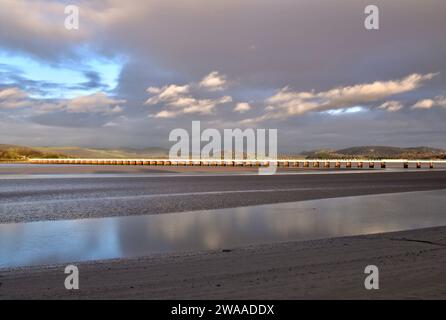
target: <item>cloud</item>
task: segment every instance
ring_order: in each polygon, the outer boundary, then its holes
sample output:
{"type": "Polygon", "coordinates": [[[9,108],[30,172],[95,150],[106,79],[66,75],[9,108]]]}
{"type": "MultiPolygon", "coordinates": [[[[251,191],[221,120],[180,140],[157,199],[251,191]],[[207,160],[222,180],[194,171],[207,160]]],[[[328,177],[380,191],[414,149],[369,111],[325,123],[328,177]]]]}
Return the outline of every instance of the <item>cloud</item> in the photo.
{"type": "Polygon", "coordinates": [[[66,111],[70,113],[87,113],[110,114],[114,114],[122,112],[123,110],[121,106],[122,104],[126,103],[126,100],[116,99],[108,97],[104,92],[98,92],[93,94],[84,96],[77,97],[67,101],[65,105],[66,111]]]}
{"type": "Polygon", "coordinates": [[[95,71],[90,71],[85,71],[84,74],[88,81],[81,84],[81,88],[82,87],[90,89],[92,88],[94,89],[101,88],[105,87],[104,86],[101,81],[101,77],[99,73],[95,71]]]}
{"type": "Polygon", "coordinates": [[[250,104],[245,102],[240,102],[242,103],[237,103],[236,107],[234,108],[234,112],[244,113],[250,110],[251,110],[251,108],[250,104]]]}
{"type": "Polygon", "coordinates": [[[177,99],[179,100],[172,101],[166,106],[171,108],[170,109],[161,111],[152,116],[156,118],[172,118],[184,114],[211,114],[217,105],[225,104],[232,102],[232,97],[228,96],[222,96],[224,97],[213,99],[198,99],[190,97],[181,97],[177,99]]]}
{"type": "Polygon", "coordinates": [[[160,105],[165,109],[155,114],[151,114],[150,117],[161,118],[172,118],[184,114],[211,114],[217,105],[225,104],[233,101],[232,97],[227,95],[215,98],[199,98],[196,96],[200,95],[199,89],[204,88],[210,91],[217,91],[217,87],[221,86],[221,82],[214,80],[220,77],[217,72],[213,72],[206,76],[197,86],[194,82],[186,85],[180,85],[172,84],[161,87],[148,87],[147,92],[153,96],[146,100],[145,104],[150,105],[160,105]],[[202,84],[204,80],[205,85],[202,84]]]}
{"type": "MultiPolygon", "coordinates": [[[[249,122],[262,121],[268,119],[283,119],[288,117],[301,115],[308,112],[321,112],[329,110],[343,109],[360,105],[366,105],[399,94],[410,92],[420,87],[427,81],[435,77],[436,73],[422,74],[412,74],[402,79],[386,81],[376,81],[372,83],[359,84],[350,86],[334,88],[330,90],[321,92],[309,91],[293,91],[286,87],[280,90],[274,95],[266,99],[267,107],[264,115],[255,119],[248,119],[244,122],[249,122]]],[[[395,102],[389,103],[380,106],[390,111],[395,111],[399,107],[395,102]]]]}
{"type": "Polygon", "coordinates": [[[221,75],[218,71],[213,71],[201,80],[199,84],[199,87],[204,88],[210,91],[220,91],[224,90],[227,83],[225,76],[221,75]]]}
{"type": "Polygon", "coordinates": [[[433,99],[426,99],[418,101],[415,105],[412,106],[412,109],[430,109],[434,107],[441,107],[446,108],[446,97],[442,96],[438,96],[433,99]]]}
{"type": "Polygon", "coordinates": [[[175,103],[189,94],[190,89],[189,85],[180,86],[173,84],[159,88],[157,87],[148,87],[147,92],[154,95],[146,101],[146,104],[152,105],[160,103],[169,103],[167,104],[175,103]]]}
{"type": "MultiPolygon", "coordinates": [[[[207,105],[203,100],[216,100],[225,96],[240,97],[241,101],[252,101],[252,109],[247,113],[234,112],[237,103],[212,107],[212,117],[201,117],[203,122],[217,120],[229,127],[244,118],[264,117],[262,128],[275,125],[271,118],[280,117],[281,143],[295,150],[304,147],[337,147],[359,142],[416,144],[433,143],[444,146],[444,121],[446,117],[441,108],[431,107],[431,112],[414,112],[410,107],[421,99],[427,98],[435,105],[435,96],[444,95],[446,77],[438,77],[429,87],[397,96],[390,96],[358,104],[340,101],[318,94],[349,85],[372,84],[374,80],[390,80],[414,73],[425,74],[432,71],[446,72],[445,54],[446,42],[441,40],[446,26],[444,16],[446,1],[430,0],[376,0],[376,5],[385,12],[390,24],[386,24],[386,32],[377,34],[364,33],[361,14],[364,8],[362,1],[348,0],[342,7],[330,0],[272,1],[245,0],[210,1],[204,0],[169,1],[157,0],[135,0],[130,4],[117,0],[77,0],[72,2],[48,0],[1,0],[0,5],[0,53],[12,58],[19,56],[28,57],[51,67],[48,72],[30,73],[32,69],[19,64],[21,73],[9,70],[0,71],[0,86],[17,87],[31,97],[12,100],[13,96],[3,99],[1,136],[14,140],[14,136],[22,136],[24,145],[44,137],[42,144],[100,144],[105,143],[127,145],[161,144],[167,141],[170,126],[188,127],[191,119],[182,110],[188,107],[190,112],[207,105]],[[113,90],[113,99],[124,98],[132,108],[125,108],[122,113],[137,122],[119,123],[112,114],[90,114],[87,107],[83,113],[67,113],[68,98],[100,92],[109,94],[107,90],[113,90]],[[147,119],[147,109],[139,108],[142,102],[157,94],[146,92],[147,84],[162,89],[165,84],[189,84],[189,92],[180,95],[171,106],[167,100],[149,106],[153,116],[175,118],[172,122],[147,119]],[[286,102],[266,103],[264,98],[272,96],[287,84],[289,92],[310,92],[310,98],[301,97],[302,114],[283,106],[286,102]],[[125,56],[114,86],[107,76],[109,68],[88,67],[87,62],[92,59],[110,58],[125,56]],[[78,4],[80,9],[80,30],[69,31],[63,27],[65,4],[78,4]],[[224,76],[226,91],[214,90],[199,85],[214,69],[224,76]],[[379,109],[384,103],[397,100],[408,107],[406,112],[394,112],[391,117],[382,116],[390,107],[379,109]],[[46,127],[32,131],[36,118],[27,115],[42,114],[37,123],[54,126],[50,136],[46,127]],[[97,126],[86,134],[85,130],[64,130],[55,126],[85,126],[97,126]],[[6,131],[7,116],[12,116],[24,123],[6,131]],[[104,135],[100,125],[112,121],[120,126],[107,128],[104,135]],[[346,114],[357,106],[369,111],[346,114]],[[79,79],[75,79],[64,71],[76,70],[79,79]],[[89,69],[98,72],[100,79],[94,74],[81,74],[89,69]],[[345,35],[345,45],[339,46],[339,35],[345,35]],[[313,138],[297,140],[295,136],[309,136],[313,138]],[[232,78],[243,86],[232,86],[232,78]],[[54,73],[61,81],[48,76],[54,73]],[[397,37],[399,46],[393,45],[397,37]]],[[[7,63],[6,68],[14,67],[7,58],[0,63],[7,63]]]]}
{"type": "Polygon", "coordinates": [[[105,0],[94,3],[88,0],[82,0],[74,1],[79,8],[79,15],[80,27],[76,31],[66,29],[64,24],[66,16],[65,7],[69,4],[64,1],[40,0],[1,0],[0,5],[0,41],[2,47],[25,52],[43,59],[54,60],[62,59],[68,56],[77,57],[76,47],[94,42],[95,37],[102,35],[113,26],[123,24],[130,17],[135,19],[148,10],[148,6],[142,1],[135,0],[135,4],[129,5],[124,5],[118,0],[105,0]]]}
{"type": "Polygon", "coordinates": [[[179,113],[172,111],[170,111],[164,110],[159,112],[154,115],[150,115],[150,117],[159,118],[173,118],[179,113]]]}
{"type": "Polygon", "coordinates": [[[401,110],[404,106],[401,102],[397,101],[387,101],[379,106],[378,108],[381,109],[391,112],[395,112],[401,110]]]}
{"type": "Polygon", "coordinates": [[[108,122],[101,126],[105,128],[110,127],[116,127],[119,125],[115,122],[112,121],[108,122]]]}
{"type": "Polygon", "coordinates": [[[127,102],[125,100],[112,98],[103,92],[99,92],[89,95],[80,96],[72,99],[39,99],[33,98],[26,92],[16,87],[12,87],[8,88],[0,89],[0,109],[19,109],[30,108],[32,113],[39,114],[43,114],[55,112],[81,113],[100,114],[115,114],[123,111],[121,105],[127,102]]]}
{"type": "Polygon", "coordinates": [[[27,94],[17,87],[12,87],[10,88],[0,89],[0,109],[15,109],[25,107],[27,104],[27,94]]]}

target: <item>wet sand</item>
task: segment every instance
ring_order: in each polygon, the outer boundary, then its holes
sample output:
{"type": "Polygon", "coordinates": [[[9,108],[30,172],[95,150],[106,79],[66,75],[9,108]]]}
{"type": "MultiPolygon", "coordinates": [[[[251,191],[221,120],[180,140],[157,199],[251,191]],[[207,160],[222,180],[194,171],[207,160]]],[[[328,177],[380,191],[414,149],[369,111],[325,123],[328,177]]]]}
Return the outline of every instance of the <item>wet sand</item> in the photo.
{"type": "Polygon", "coordinates": [[[125,175],[110,177],[99,175],[92,177],[80,174],[74,177],[64,177],[57,174],[45,177],[22,176],[13,179],[0,177],[0,223],[28,222],[33,221],[77,219],[166,213],[241,207],[264,204],[373,194],[446,189],[446,171],[435,171],[399,172],[386,171],[374,173],[307,174],[263,176],[255,175],[218,175],[155,175],[149,176],[125,175]]]}
{"type": "Polygon", "coordinates": [[[341,299],[446,299],[446,226],[411,231],[300,242],[293,242],[253,246],[217,251],[210,251],[187,254],[163,255],[132,259],[112,260],[78,264],[80,275],[80,291],[69,291],[64,289],[64,266],[51,266],[0,270],[0,299],[137,299],[341,299]],[[371,264],[378,266],[380,273],[380,289],[371,291],[364,289],[364,267],[371,264]]]}

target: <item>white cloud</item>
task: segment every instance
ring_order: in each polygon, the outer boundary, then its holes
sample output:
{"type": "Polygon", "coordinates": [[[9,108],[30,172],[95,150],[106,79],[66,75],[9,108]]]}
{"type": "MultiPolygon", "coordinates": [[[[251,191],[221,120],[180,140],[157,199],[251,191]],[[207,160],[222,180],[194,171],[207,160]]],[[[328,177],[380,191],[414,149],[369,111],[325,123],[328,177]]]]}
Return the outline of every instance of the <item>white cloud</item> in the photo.
{"type": "Polygon", "coordinates": [[[387,101],[379,106],[378,108],[381,109],[391,112],[395,112],[400,110],[404,107],[402,103],[398,101],[387,101]]]}
{"type": "Polygon", "coordinates": [[[442,107],[446,108],[446,97],[442,96],[438,96],[433,99],[426,99],[418,101],[415,105],[412,106],[413,109],[429,109],[433,107],[442,107]]]}
{"type": "Polygon", "coordinates": [[[16,87],[0,90],[0,109],[8,109],[31,108],[32,112],[36,114],[42,114],[60,111],[66,111],[70,113],[85,113],[108,114],[115,114],[123,111],[121,105],[127,102],[125,100],[115,99],[108,96],[103,92],[99,92],[89,95],[76,97],[72,99],[52,100],[31,98],[28,93],[16,87]]]}
{"type": "Polygon", "coordinates": [[[251,108],[250,104],[245,102],[240,102],[242,103],[237,103],[236,107],[234,108],[234,112],[244,113],[250,110],[251,110],[251,108]]]}
{"type": "MultiPolygon", "coordinates": [[[[266,112],[264,115],[254,119],[248,119],[244,122],[253,122],[262,121],[268,119],[281,119],[293,116],[297,116],[309,112],[321,112],[329,110],[343,109],[359,105],[366,105],[389,97],[395,95],[412,91],[423,85],[426,81],[430,80],[438,74],[430,73],[425,75],[417,74],[413,74],[399,80],[381,81],[376,81],[372,83],[360,84],[350,86],[334,88],[327,91],[317,92],[311,91],[307,92],[291,91],[289,87],[285,87],[266,100],[267,105],[266,112]]],[[[394,101],[381,105],[382,108],[391,111],[397,111],[400,106],[394,101]]]]}
{"type": "Polygon", "coordinates": [[[228,96],[223,96],[223,97],[215,99],[193,99],[193,101],[183,109],[184,113],[197,113],[208,114],[212,112],[216,105],[232,102],[232,97],[228,96]]]}
{"type": "Polygon", "coordinates": [[[65,108],[68,112],[73,113],[88,113],[111,114],[115,114],[124,111],[120,105],[125,103],[127,101],[108,97],[104,92],[97,92],[97,93],[89,95],[77,97],[73,99],[67,101],[65,108]]]}
{"type": "Polygon", "coordinates": [[[0,99],[4,100],[13,98],[14,99],[18,98],[16,97],[21,97],[25,96],[23,92],[18,88],[16,87],[11,87],[13,88],[8,88],[1,90],[0,91],[0,99]]]}
{"type": "Polygon", "coordinates": [[[213,71],[201,80],[199,84],[199,87],[204,88],[210,91],[220,91],[224,90],[224,89],[227,84],[226,77],[223,75],[219,74],[219,72],[215,71],[213,71]]]}
{"type": "Polygon", "coordinates": [[[152,95],[146,102],[147,105],[161,105],[165,109],[155,114],[151,114],[150,117],[161,118],[171,118],[183,114],[211,114],[217,105],[225,104],[232,102],[232,96],[224,96],[216,98],[201,98],[195,97],[199,94],[198,89],[204,87],[208,90],[217,92],[222,84],[220,77],[217,72],[212,72],[202,80],[198,86],[195,84],[180,85],[172,84],[161,87],[148,87],[147,92],[152,95]]]}
{"type": "Polygon", "coordinates": [[[161,102],[165,102],[170,103],[176,101],[185,95],[189,93],[190,88],[189,85],[179,86],[174,84],[166,86],[160,88],[156,87],[148,87],[147,92],[154,95],[153,97],[149,98],[145,103],[150,105],[157,104],[161,102]]]}
{"type": "Polygon", "coordinates": [[[150,117],[159,118],[172,118],[176,116],[178,114],[175,112],[171,111],[163,110],[154,115],[150,115],[150,117]]]}
{"type": "Polygon", "coordinates": [[[153,117],[158,118],[172,118],[178,115],[185,114],[211,114],[216,106],[222,104],[232,102],[232,97],[228,96],[226,96],[216,99],[205,99],[185,98],[181,98],[176,101],[174,101],[169,105],[175,107],[168,110],[163,110],[154,115],[153,117]]]}
{"type": "Polygon", "coordinates": [[[101,126],[105,128],[110,127],[116,127],[119,125],[115,122],[112,121],[108,122],[101,126]]]}
{"type": "Polygon", "coordinates": [[[0,109],[15,109],[24,107],[27,105],[27,101],[28,95],[20,89],[16,87],[11,87],[13,88],[7,88],[0,90],[0,109]]]}

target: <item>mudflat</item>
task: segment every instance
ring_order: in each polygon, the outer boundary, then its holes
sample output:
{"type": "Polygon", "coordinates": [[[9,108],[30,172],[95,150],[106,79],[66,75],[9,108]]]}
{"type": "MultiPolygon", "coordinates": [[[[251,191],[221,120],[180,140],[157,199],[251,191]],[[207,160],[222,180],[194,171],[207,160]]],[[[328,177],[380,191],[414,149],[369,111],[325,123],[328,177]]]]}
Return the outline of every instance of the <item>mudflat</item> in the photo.
{"type": "Polygon", "coordinates": [[[213,174],[203,175],[189,174],[167,175],[163,174],[147,176],[128,175],[107,177],[98,174],[93,177],[81,174],[69,177],[58,174],[34,177],[30,176],[0,177],[0,223],[26,222],[35,221],[90,218],[167,213],[226,208],[316,199],[388,193],[446,189],[446,171],[435,171],[403,172],[384,171],[369,173],[343,173],[289,174],[268,176],[231,174],[213,174]]]}

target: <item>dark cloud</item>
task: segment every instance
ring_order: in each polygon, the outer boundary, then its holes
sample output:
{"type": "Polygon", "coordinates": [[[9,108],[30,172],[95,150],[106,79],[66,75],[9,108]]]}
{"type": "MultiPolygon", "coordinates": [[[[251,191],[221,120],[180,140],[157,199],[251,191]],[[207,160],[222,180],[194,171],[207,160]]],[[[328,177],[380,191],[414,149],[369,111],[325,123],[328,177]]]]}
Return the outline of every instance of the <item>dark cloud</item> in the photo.
{"type": "MultiPolygon", "coordinates": [[[[380,11],[380,31],[367,31],[363,26],[366,0],[323,1],[305,0],[248,0],[244,1],[228,0],[213,1],[201,0],[168,1],[158,0],[125,2],[116,0],[90,1],[75,1],[81,8],[79,32],[68,32],[63,26],[63,3],[55,1],[30,1],[4,0],[0,5],[0,37],[1,49],[30,56],[50,64],[68,60],[82,66],[82,47],[99,56],[124,56],[128,58],[120,74],[118,86],[111,92],[117,101],[127,101],[120,115],[57,112],[28,116],[29,127],[14,116],[0,132],[2,137],[28,144],[27,139],[38,144],[40,140],[36,138],[51,126],[57,127],[58,137],[49,137],[48,143],[85,144],[134,146],[169,145],[168,134],[171,129],[179,127],[190,128],[191,120],[202,120],[203,126],[228,127],[241,126],[240,120],[264,115],[268,100],[286,86],[290,92],[308,92],[325,93],[336,88],[402,79],[412,74],[424,75],[439,72],[437,77],[413,90],[374,100],[353,100],[364,107],[365,111],[333,115],[321,110],[279,119],[268,119],[257,126],[278,128],[281,149],[297,150],[358,144],[431,145],[445,147],[443,125],[446,118],[446,109],[441,107],[413,111],[410,107],[421,100],[446,96],[446,41],[444,41],[446,2],[435,0],[374,0],[380,11]],[[149,118],[149,114],[155,114],[165,109],[162,104],[144,105],[148,97],[147,88],[197,83],[212,71],[218,71],[228,82],[220,96],[231,96],[232,104],[220,104],[207,113],[185,114],[180,112],[172,119],[149,118]],[[233,111],[237,103],[249,103],[251,109],[243,113],[233,111]],[[15,138],[7,128],[14,126],[14,122],[23,129],[15,138]],[[91,141],[90,136],[101,137],[91,141]]],[[[50,89],[62,91],[72,89],[107,91],[99,73],[88,69],[84,73],[88,81],[69,88],[63,85],[29,79],[7,65],[0,65],[0,80],[12,82],[23,90],[44,94],[50,89]]],[[[344,100],[336,100],[335,107],[342,110],[344,100]]],[[[8,116],[18,115],[8,110],[8,116]]],[[[193,96],[197,101],[203,97],[193,96]]]]}
{"type": "Polygon", "coordinates": [[[101,81],[101,79],[100,74],[94,71],[87,71],[83,73],[88,80],[88,81],[80,84],[79,88],[86,89],[103,89],[106,87],[101,81]]]}

